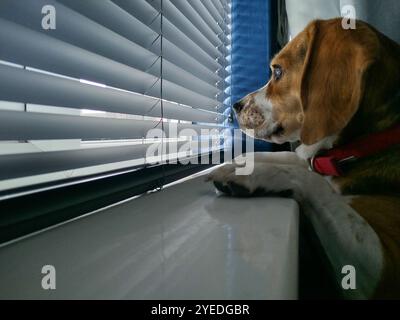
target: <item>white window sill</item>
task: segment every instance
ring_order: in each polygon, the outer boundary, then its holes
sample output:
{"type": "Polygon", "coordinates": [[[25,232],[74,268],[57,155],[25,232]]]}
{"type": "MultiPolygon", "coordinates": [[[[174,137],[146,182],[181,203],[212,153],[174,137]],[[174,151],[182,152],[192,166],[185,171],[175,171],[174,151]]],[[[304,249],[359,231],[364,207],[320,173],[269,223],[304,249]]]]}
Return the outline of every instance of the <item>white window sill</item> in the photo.
{"type": "Polygon", "coordinates": [[[145,195],[122,203],[0,248],[0,298],[71,299],[295,299],[298,295],[298,226],[299,214],[296,202],[289,199],[267,198],[238,199],[226,197],[217,197],[212,184],[204,182],[204,176],[196,176],[168,187],[161,192],[145,195]],[[42,290],[42,266],[51,264],[56,268],[56,290],[42,290]]]}

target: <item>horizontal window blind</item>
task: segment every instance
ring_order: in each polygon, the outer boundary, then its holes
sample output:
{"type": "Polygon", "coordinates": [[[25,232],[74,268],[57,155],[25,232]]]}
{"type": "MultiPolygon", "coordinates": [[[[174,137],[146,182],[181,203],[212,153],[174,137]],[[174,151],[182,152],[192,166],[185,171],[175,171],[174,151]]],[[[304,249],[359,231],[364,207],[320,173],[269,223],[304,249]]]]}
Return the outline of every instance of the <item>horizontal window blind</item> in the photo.
{"type": "Polygon", "coordinates": [[[224,147],[223,131],[229,127],[230,88],[230,41],[231,7],[230,0],[50,0],[0,0],[0,128],[0,191],[46,182],[131,167],[143,167],[157,159],[164,161],[190,157],[219,150],[224,147]],[[155,158],[149,157],[149,149],[153,149],[155,158]],[[163,133],[155,137],[154,129],[163,133]]]}

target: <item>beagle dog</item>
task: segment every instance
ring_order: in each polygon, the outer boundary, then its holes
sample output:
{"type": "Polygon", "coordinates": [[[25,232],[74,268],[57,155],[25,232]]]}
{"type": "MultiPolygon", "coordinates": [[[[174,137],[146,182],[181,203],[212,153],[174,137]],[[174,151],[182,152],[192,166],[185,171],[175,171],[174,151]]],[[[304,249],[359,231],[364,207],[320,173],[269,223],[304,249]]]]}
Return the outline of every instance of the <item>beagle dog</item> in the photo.
{"type": "Polygon", "coordinates": [[[300,146],[294,152],[254,153],[254,171],[249,175],[237,175],[235,169],[243,164],[235,162],[222,165],[210,173],[209,178],[221,192],[234,196],[248,196],[273,194],[290,191],[298,202],[311,222],[333,268],[339,285],[343,287],[343,296],[347,298],[400,298],[400,93],[400,46],[366,23],[357,20],[355,29],[342,29],[341,18],[313,21],[272,59],[271,65],[272,75],[268,83],[257,91],[248,95],[233,106],[240,126],[243,131],[251,129],[255,138],[275,143],[300,142],[300,146]],[[343,286],[343,272],[348,266],[355,267],[356,285],[350,289],[343,286]]]}

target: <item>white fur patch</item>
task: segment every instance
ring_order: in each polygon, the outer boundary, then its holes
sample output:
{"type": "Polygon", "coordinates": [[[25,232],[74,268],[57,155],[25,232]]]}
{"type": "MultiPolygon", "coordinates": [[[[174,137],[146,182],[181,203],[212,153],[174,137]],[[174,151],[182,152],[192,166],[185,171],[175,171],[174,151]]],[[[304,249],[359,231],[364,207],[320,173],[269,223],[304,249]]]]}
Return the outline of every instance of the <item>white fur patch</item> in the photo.
{"type": "Polygon", "coordinates": [[[320,150],[324,149],[328,149],[332,148],[333,141],[334,142],[337,138],[337,136],[329,136],[312,145],[309,145],[301,144],[295,151],[299,157],[305,160],[309,159],[316,155],[320,150]]]}

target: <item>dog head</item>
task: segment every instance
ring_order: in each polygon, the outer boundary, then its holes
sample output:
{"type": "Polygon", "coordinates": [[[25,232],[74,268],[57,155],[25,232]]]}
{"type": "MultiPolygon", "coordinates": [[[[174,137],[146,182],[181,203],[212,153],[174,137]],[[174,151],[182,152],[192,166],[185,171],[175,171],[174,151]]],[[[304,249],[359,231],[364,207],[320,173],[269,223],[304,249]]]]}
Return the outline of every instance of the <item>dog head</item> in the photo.
{"type": "Polygon", "coordinates": [[[380,47],[377,33],[365,23],[357,20],[357,28],[348,30],[342,29],[341,19],[317,20],[312,22],[297,36],[284,47],[271,61],[271,79],[264,87],[246,96],[233,106],[241,129],[253,129],[255,138],[277,143],[300,141],[306,145],[312,145],[329,136],[335,136],[345,127],[356,112],[363,97],[367,71],[369,67],[378,57],[380,47]]]}

